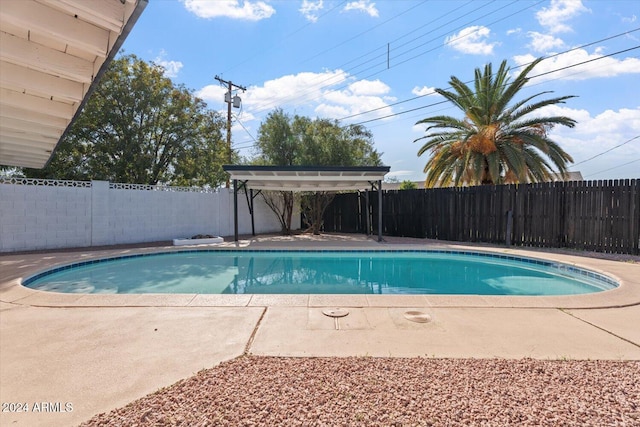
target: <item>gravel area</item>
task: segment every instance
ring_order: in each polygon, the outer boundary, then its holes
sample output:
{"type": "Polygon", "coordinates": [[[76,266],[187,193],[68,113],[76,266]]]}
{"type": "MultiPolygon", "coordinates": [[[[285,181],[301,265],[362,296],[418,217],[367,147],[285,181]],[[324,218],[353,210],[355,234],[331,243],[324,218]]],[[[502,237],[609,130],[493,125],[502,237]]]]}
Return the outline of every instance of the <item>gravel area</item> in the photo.
{"type": "Polygon", "coordinates": [[[640,426],[640,361],[610,361],[467,359],[392,358],[355,357],[351,358],[288,358],[243,356],[197,374],[109,413],[97,415],[82,426],[299,426],[444,426],[467,425],[492,426],[518,425],[555,426],[640,426]]]}

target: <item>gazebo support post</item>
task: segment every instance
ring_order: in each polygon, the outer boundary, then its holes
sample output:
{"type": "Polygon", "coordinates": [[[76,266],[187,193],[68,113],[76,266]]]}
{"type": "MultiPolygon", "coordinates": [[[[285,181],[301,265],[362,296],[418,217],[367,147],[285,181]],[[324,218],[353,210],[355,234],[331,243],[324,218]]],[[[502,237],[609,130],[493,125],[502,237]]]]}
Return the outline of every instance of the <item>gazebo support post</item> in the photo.
{"type": "Polygon", "coordinates": [[[251,218],[252,236],[255,236],[255,231],[254,212],[254,198],[253,189],[250,189],[250,200],[251,200],[250,204],[251,218]]]}
{"type": "Polygon", "coordinates": [[[378,242],[382,242],[382,180],[378,180],[377,182],[378,190],[378,242]]]}
{"type": "Polygon", "coordinates": [[[366,234],[368,237],[371,233],[371,228],[370,221],[371,223],[370,212],[370,208],[369,191],[367,188],[365,191],[365,207],[366,229],[366,234]]]}
{"type": "Polygon", "coordinates": [[[237,197],[238,185],[238,180],[234,178],[233,182],[234,196],[234,241],[238,243],[238,202],[237,197]]]}
{"type": "Polygon", "coordinates": [[[249,189],[248,193],[247,190],[247,181],[242,181],[241,186],[242,187],[244,186],[245,191],[245,195],[251,219],[252,235],[253,236],[255,236],[255,231],[254,210],[254,198],[257,196],[254,196],[253,189],[249,189]]]}

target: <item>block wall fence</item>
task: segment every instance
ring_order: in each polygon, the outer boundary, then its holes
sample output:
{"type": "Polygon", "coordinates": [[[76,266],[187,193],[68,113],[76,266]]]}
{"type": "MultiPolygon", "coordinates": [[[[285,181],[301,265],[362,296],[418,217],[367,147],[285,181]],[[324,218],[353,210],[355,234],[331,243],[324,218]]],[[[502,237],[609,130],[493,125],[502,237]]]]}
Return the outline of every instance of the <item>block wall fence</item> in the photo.
{"type": "MultiPolygon", "coordinates": [[[[160,241],[189,237],[198,234],[208,234],[220,236],[234,236],[233,214],[233,191],[229,189],[209,190],[179,187],[169,187],[111,183],[103,181],[64,181],[10,178],[0,180],[0,252],[5,252],[82,247],[160,241]]],[[[280,226],[276,217],[260,197],[255,197],[254,202],[255,233],[280,232],[280,226]]],[[[238,193],[238,225],[240,234],[251,234],[251,218],[244,193],[238,193]]]]}

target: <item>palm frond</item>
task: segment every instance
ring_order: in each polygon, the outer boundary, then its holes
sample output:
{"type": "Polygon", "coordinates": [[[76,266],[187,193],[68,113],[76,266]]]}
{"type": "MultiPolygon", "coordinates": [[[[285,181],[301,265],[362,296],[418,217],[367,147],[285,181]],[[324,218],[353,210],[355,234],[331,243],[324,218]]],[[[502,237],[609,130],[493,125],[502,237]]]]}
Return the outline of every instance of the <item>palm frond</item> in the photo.
{"type": "Polygon", "coordinates": [[[554,126],[559,125],[571,128],[576,125],[576,120],[565,116],[551,116],[535,117],[533,113],[545,107],[564,103],[574,96],[564,96],[540,99],[551,92],[543,92],[531,95],[519,100],[515,100],[518,93],[529,81],[528,73],[543,59],[537,59],[527,66],[513,80],[509,75],[508,61],[502,61],[495,74],[490,63],[481,68],[475,68],[473,89],[453,75],[450,80],[451,91],[440,89],[435,90],[463,112],[463,119],[440,115],[426,118],[416,123],[428,125],[424,136],[413,141],[425,141],[418,151],[419,157],[427,152],[430,156],[425,166],[426,181],[428,185],[495,183],[530,180],[534,181],[550,179],[554,169],[563,174],[573,159],[559,145],[548,137],[548,131],[554,126]]]}

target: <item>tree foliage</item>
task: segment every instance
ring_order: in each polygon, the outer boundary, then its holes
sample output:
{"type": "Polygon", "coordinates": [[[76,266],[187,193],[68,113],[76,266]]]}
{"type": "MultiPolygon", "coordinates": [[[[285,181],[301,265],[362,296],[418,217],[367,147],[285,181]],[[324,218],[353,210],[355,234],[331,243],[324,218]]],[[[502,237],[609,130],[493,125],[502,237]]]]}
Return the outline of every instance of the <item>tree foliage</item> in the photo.
{"type": "Polygon", "coordinates": [[[216,186],[225,180],[225,174],[221,167],[224,162],[223,119],[216,113],[207,109],[206,104],[183,86],[174,84],[170,79],[164,76],[164,69],[160,66],[142,61],[134,55],[127,55],[113,61],[84,108],[61,142],[48,166],[41,170],[25,170],[28,176],[62,179],[88,180],[92,179],[131,183],[152,184],[160,183],[182,185],[216,186]]]}
{"type": "MultiPolygon", "coordinates": [[[[270,113],[260,127],[258,132],[257,155],[254,161],[258,164],[282,166],[376,166],[381,165],[380,154],[374,149],[372,133],[362,126],[354,125],[340,126],[337,121],[326,119],[312,119],[300,116],[290,116],[279,108],[270,113]]],[[[315,234],[320,232],[324,211],[333,198],[334,193],[330,192],[301,193],[300,198],[302,210],[310,228],[315,234]]],[[[296,199],[292,192],[278,192],[282,202],[277,204],[278,208],[274,209],[273,202],[269,204],[281,220],[282,232],[289,234],[292,214],[296,199]]],[[[266,196],[273,198],[273,194],[266,196]]]]}
{"type": "Polygon", "coordinates": [[[416,189],[418,188],[416,184],[412,181],[408,180],[403,180],[405,181],[402,181],[399,187],[399,190],[409,190],[416,189]]]}
{"type": "Polygon", "coordinates": [[[337,121],[328,119],[312,119],[297,115],[293,117],[287,114],[281,109],[277,109],[268,114],[258,131],[257,155],[254,161],[259,164],[283,166],[375,166],[381,164],[380,154],[374,149],[372,133],[362,126],[358,125],[341,126],[337,121]]]}
{"type": "Polygon", "coordinates": [[[548,133],[556,124],[573,128],[577,121],[565,116],[545,116],[540,110],[548,106],[561,104],[574,96],[565,96],[539,100],[539,97],[551,92],[542,92],[515,101],[516,96],[529,80],[528,74],[542,59],[538,59],[529,65],[511,81],[507,64],[504,60],[494,75],[491,64],[476,69],[473,89],[453,75],[449,82],[454,91],[436,89],[436,91],[461,110],[464,115],[462,119],[450,116],[431,116],[416,123],[428,125],[425,136],[416,140],[427,140],[418,152],[419,157],[427,152],[430,157],[425,165],[426,185],[432,187],[436,185],[468,185],[547,181],[554,175],[554,166],[561,175],[567,172],[567,164],[574,160],[559,145],[548,137],[548,133]]]}

